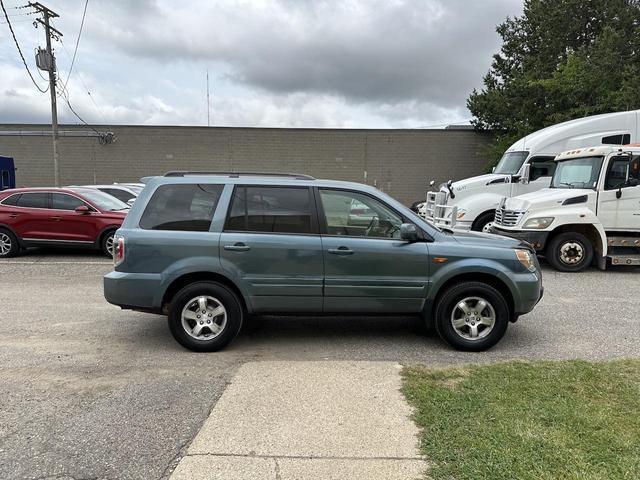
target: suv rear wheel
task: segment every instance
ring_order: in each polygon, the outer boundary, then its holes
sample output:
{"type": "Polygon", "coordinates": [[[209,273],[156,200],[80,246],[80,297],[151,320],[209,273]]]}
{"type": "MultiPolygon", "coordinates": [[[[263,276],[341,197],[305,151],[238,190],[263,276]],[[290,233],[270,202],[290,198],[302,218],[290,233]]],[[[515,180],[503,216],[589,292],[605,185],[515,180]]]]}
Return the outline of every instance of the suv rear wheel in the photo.
{"type": "Polygon", "coordinates": [[[20,249],[17,237],[11,231],[3,229],[0,229],[0,258],[7,258],[15,256],[19,253],[20,249]]]}
{"type": "Polygon", "coordinates": [[[243,310],[239,300],[235,294],[225,286],[216,282],[197,282],[183,288],[176,294],[170,305],[168,322],[171,333],[180,344],[191,350],[200,352],[221,350],[233,340],[240,330],[243,319],[243,310]]]}
{"type": "Polygon", "coordinates": [[[502,338],[506,331],[509,320],[509,308],[502,294],[492,286],[481,282],[464,282],[451,287],[442,294],[436,303],[435,316],[435,322],[438,333],[445,341],[458,350],[473,351],[482,351],[492,347],[502,338]]]}

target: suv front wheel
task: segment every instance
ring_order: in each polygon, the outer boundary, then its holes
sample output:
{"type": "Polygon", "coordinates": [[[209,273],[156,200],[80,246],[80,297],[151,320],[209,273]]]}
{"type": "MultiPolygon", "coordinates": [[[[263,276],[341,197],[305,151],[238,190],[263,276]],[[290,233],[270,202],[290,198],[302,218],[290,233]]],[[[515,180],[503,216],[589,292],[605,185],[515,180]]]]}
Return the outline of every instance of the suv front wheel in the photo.
{"type": "Polygon", "coordinates": [[[182,345],[190,350],[200,352],[221,350],[233,340],[240,330],[243,319],[243,309],[236,294],[223,285],[215,282],[197,282],[182,288],[175,296],[170,306],[168,321],[170,330],[175,339],[182,345]]]}
{"type": "Polygon", "coordinates": [[[436,304],[435,315],[435,322],[438,333],[445,341],[458,350],[473,351],[481,351],[491,348],[502,338],[506,331],[509,320],[509,308],[502,294],[492,286],[481,282],[464,282],[451,287],[440,296],[436,304]]]}

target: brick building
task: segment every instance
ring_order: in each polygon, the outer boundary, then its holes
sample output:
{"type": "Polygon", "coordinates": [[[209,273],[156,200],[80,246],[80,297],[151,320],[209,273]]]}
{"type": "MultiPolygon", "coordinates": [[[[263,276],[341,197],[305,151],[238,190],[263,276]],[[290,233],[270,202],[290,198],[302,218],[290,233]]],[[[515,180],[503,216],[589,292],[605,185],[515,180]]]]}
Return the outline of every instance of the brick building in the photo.
{"type": "MultiPolygon", "coordinates": [[[[85,126],[61,125],[60,130],[60,171],[62,184],[82,184],[136,181],[143,176],[162,174],[169,170],[192,170],[290,172],[310,174],[316,177],[355,181],[374,185],[407,204],[424,197],[428,182],[433,179],[437,182],[462,178],[481,173],[486,163],[483,152],[491,136],[468,129],[303,129],[167,126],[94,126],[97,131],[111,131],[115,135],[113,143],[103,144],[92,130],[85,126]]],[[[52,143],[49,125],[6,125],[0,125],[0,155],[14,157],[17,169],[17,184],[21,186],[45,186],[53,184],[52,143]]]]}

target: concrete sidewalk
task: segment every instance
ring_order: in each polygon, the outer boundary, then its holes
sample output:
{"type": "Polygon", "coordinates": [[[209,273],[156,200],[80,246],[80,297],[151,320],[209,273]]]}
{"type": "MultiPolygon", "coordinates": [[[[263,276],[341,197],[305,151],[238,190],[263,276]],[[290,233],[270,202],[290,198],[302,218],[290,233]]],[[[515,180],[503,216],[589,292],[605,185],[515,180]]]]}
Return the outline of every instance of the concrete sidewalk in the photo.
{"type": "Polygon", "coordinates": [[[220,399],[171,477],[175,480],[223,479],[227,480],[364,479],[406,480],[420,478],[426,470],[426,464],[419,455],[417,444],[418,429],[409,418],[411,411],[400,392],[400,365],[389,362],[258,362],[245,364],[239,371],[220,399]]]}

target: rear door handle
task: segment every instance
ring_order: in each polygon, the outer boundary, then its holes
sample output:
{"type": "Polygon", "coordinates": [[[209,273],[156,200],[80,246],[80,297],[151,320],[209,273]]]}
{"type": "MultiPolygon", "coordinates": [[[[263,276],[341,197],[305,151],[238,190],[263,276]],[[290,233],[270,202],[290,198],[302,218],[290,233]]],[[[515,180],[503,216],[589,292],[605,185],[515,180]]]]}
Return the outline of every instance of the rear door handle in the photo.
{"type": "Polygon", "coordinates": [[[338,255],[350,255],[354,253],[354,251],[349,248],[345,246],[340,246],[342,247],[328,249],[328,253],[338,255]]]}
{"type": "Polygon", "coordinates": [[[58,216],[53,216],[49,218],[52,220],[57,221],[61,221],[62,217],[58,216]]]}
{"type": "Polygon", "coordinates": [[[10,216],[8,217],[12,218],[16,218],[20,215],[16,213],[12,213],[8,215],[10,216]]]}
{"type": "Polygon", "coordinates": [[[232,245],[224,245],[223,249],[230,251],[249,251],[251,247],[243,243],[239,242],[232,245]]]}

